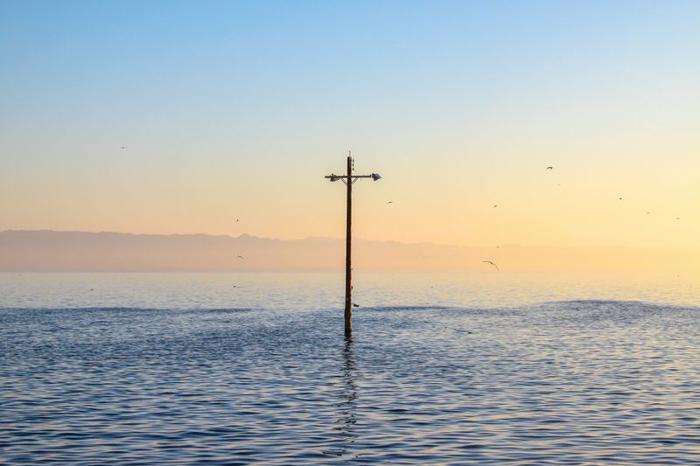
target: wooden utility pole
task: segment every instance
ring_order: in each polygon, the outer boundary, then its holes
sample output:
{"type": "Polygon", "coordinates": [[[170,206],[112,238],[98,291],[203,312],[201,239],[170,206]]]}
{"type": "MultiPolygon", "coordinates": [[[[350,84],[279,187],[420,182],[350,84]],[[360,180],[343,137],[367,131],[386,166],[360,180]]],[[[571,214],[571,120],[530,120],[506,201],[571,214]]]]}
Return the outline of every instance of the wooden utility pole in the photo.
{"type": "Polygon", "coordinates": [[[352,215],[352,188],[353,182],[352,178],[353,166],[353,160],[350,154],[347,158],[347,180],[346,185],[347,189],[346,212],[346,242],[345,299],[344,317],[345,327],[345,338],[351,337],[352,331],[352,278],[351,255],[352,244],[351,237],[352,215]]]}
{"type": "Polygon", "coordinates": [[[354,163],[353,158],[349,152],[347,159],[347,168],[346,175],[338,175],[332,174],[324,177],[332,182],[340,180],[346,184],[347,193],[346,204],[346,245],[345,290],[344,320],[345,330],[345,337],[350,338],[352,334],[352,186],[355,181],[360,178],[370,178],[375,181],[379,180],[381,177],[378,173],[373,173],[369,175],[353,175],[354,163]]]}

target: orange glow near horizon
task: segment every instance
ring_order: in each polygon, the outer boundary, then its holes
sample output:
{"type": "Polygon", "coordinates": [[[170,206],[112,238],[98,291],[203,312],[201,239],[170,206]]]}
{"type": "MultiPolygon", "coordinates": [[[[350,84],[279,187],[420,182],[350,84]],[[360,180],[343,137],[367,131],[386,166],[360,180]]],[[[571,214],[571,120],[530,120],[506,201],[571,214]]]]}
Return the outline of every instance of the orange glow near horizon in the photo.
{"type": "MultiPolygon", "coordinates": [[[[355,192],[355,236],[366,239],[478,246],[511,244],[530,245],[580,246],[597,245],[663,247],[697,250],[700,233],[700,217],[694,214],[700,202],[700,163],[687,154],[655,161],[653,153],[636,159],[632,173],[624,163],[571,155],[572,148],[553,148],[550,155],[504,154],[483,161],[470,154],[490,154],[482,148],[467,147],[436,157],[418,153],[402,156],[412,163],[399,163],[399,156],[362,154],[356,158],[358,169],[379,171],[385,177],[377,183],[358,182],[355,192]],[[553,154],[564,152],[571,154],[558,162],[553,154]],[[459,159],[459,151],[468,155],[459,159]]],[[[313,236],[341,237],[343,233],[344,191],[322,179],[323,173],[342,170],[342,153],[314,166],[294,166],[282,159],[273,173],[266,167],[247,167],[244,175],[229,162],[223,167],[188,167],[140,172],[127,163],[103,167],[99,161],[77,174],[52,167],[25,173],[23,178],[7,180],[0,206],[2,212],[0,229],[40,229],[129,232],[138,233],[198,233],[236,235],[243,233],[285,239],[313,236]]]]}

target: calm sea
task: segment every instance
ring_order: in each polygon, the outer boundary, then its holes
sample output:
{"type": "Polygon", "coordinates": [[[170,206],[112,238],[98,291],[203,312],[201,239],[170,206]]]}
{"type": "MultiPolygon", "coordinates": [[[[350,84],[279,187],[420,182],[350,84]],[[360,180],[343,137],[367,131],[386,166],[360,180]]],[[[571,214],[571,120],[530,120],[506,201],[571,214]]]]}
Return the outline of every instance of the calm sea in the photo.
{"type": "Polygon", "coordinates": [[[494,274],[417,274],[359,273],[357,277],[353,340],[344,340],[342,310],[343,277],[333,274],[0,274],[0,464],[132,465],[267,464],[650,464],[700,464],[700,279],[691,277],[600,277],[494,274]]]}

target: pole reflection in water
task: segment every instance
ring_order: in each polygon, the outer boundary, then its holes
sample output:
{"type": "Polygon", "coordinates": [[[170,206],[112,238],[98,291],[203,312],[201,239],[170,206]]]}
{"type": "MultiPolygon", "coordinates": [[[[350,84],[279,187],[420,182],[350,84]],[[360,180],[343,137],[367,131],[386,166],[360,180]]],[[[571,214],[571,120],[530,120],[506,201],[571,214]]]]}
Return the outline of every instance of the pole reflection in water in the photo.
{"type": "Polygon", "coordinates": [[[342,445],[338,456],[342,456],[351,452],[353,444],[357,436],[354,428],[357,421],[357,404],[358,392],[356,382],[357,368],[354,356],[352,337],[345,338],[342,350],[341,383],[339,394],[339,400],[337,404],[338,409],[337,430],[339,434],[342,445]]]}

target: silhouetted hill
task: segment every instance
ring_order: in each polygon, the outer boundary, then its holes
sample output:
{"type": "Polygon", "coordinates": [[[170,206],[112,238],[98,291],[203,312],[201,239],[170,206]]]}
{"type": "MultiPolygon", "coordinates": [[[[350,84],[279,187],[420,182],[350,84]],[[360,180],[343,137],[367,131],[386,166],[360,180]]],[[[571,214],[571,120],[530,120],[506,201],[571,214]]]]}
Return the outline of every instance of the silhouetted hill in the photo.
{"type": "MultiPolygon", "coordinates": [[[[243,235],[237,237],[196,234],[190,235],[153,235],[114,233],[38,231],[0,231],[0,271],[237,271],[294,270],[301,271],[330,270],[341,271],[344,265],[344,245],[341,239],[311,238],[299,240],[282,240],[243,235]]],[[[699,257],[661,251],[611,247],[573,248],[506,246],[499,248],[475,248],[424,243],[408,244],[395,242],[356,240],[354,244],[354,268],[359,269],[409,270],[492,270],[481,260],[495,260],[503,271],[658,271],[698,270],[699,257]]]]}

